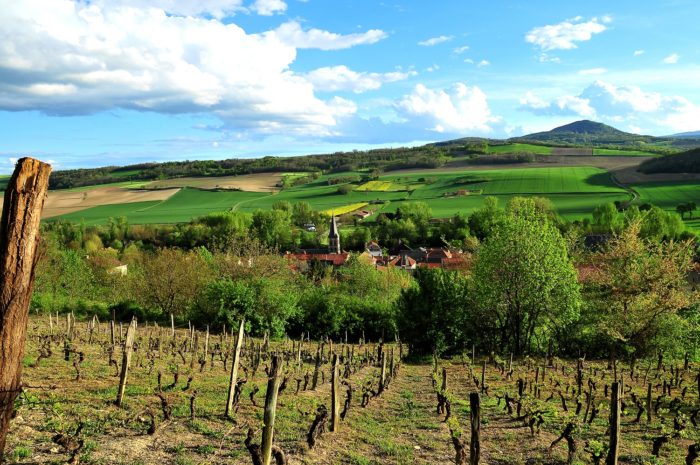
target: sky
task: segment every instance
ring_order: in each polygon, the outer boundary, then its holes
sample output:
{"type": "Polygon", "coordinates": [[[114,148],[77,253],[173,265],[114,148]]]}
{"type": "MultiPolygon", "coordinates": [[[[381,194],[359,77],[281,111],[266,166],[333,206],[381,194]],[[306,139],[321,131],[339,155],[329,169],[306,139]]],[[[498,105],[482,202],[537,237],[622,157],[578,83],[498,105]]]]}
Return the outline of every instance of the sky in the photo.
{"type": "Polygon", "coordinates": [[[506,138],[548,129],[580,119],[598,120],[628,132],[661,135],[700,130],[700,36],[697,31],[700,2],[693,0],[487,1],[245,0],[0,0],[0,173],[10,172],[18,156],[33,156],[53,164],[55,170],[157,161],[279,156],[413,145],[468,136],[506,138]]]}

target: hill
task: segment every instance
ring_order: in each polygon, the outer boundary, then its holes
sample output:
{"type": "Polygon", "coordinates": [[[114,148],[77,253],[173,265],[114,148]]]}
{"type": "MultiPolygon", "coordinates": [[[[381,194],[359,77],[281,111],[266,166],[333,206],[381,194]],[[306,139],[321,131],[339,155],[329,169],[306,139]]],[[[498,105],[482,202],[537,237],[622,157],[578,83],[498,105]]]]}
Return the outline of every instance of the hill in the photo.
{"type": "Polygon", "coordinates": [[[640,135],[625,132],[608,125],[588,120],[581,120],[543,132],[535,133],[517,138],[519,140],[538,142],[564,144],[601,145],[599,144],[628,146],[654,143],[658,138],[651,136],[640,135]]]}
{"type": "Polygon", "coordinates": [[[677,138],[700,138],[700,131],[694,131],[690,132],[686,132],[674,134],[668,137],[677,138]]]}
{"type": "Polygon", "coordinates": [[[639,166],[639,171],[647,174],[660,173],[700,173],[700,147],[680,154],[666,156],[646,161],[639,166]]]}

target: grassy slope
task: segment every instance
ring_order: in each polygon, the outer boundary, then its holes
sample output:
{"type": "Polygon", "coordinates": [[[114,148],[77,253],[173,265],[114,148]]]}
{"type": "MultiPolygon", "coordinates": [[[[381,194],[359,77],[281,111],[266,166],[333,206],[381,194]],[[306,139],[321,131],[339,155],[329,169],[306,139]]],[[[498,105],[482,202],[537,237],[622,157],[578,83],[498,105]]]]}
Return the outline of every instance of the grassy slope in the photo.
{"type": "Polygon", "coordinates": [[[611,182],[607,171],[592,167],[554,167],[550,168],[499,169],[478,171],[426,172],[382,176],[380,180],[390,182],[394,185],[415,188],[409,192],[379,192],[355,191],[344,195],[337,192],[338,187],[327,183],[327,179],[352,173],[339,173],[323,176],[312,183],[284,190],[274,195],[246,192],[215,192],[186,189],[165,201],[102,206],[67,215],[62,218],[78,221],[83,218],[90,224],[106,222],[108,217],[127,216],[132,224],[147,223],[170,223],[186,221],[209,212],[227,210],[233,208],[243,211],[251,212],[257,209],[269,209],[276,201],[307,202],[315,209],[321,211],[342,207],[351,204],[381,200],[389,203],[368,206],[375,211],[395,211],[403,202],[418,201],[427,202],[437,217],[446,217],[458,213],[467,214],[482,205],[486,195],[496,195],[504,202],[515,195],[536,195],[550,197],[561,214],[568,218],[576,218],[590,214],[591,210],[601,203],[617,200],[629,200],[629,195],[611,182]],[[455,197],[445,197],[459,190],[479,191],[483,194],[455,197]]]}
{"type": "MultiPolygon", "coordinates": [[[[640,202],[649,202],[662,208],[669,211],[675,211],[676,206],[682,203],[693,201],[700,207],[700,184],[696,181],[685,181],[681,182],[664,182],[639,184],[632,186],[640,195],[640,202]]],[[[700,232],[700,211],[696,211],[692,220],[686,218],[686,224],[695,231],[700,232]]]]}

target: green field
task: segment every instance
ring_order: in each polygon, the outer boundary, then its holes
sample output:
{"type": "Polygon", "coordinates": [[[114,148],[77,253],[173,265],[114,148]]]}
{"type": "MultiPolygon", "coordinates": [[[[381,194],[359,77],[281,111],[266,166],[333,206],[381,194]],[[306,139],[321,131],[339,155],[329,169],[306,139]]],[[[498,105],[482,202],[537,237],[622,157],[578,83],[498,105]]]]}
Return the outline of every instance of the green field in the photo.
{"type": "Polygon", "coordinates": [[[592,153],[596,156],[655,156],[659,156],[657,154],[646,152],[639,150],[632,150],[634,149],[626,150],[607,149],[601,148],[594,148],[592,153]]]}
{"type": "Polygon", "coordinates": [[[228,210],[239,207],[258,198],[270,196],[270,194],[236,191],[207,191],[187,188],[181,190],[165,201],[153,201],[99,206],[65,215],[60,216],[61,219],[77,222],[84,220],[86,224],[104,224],[111,218],[126,216],[131,224],[158,224],[186,222],[193,218],[213,212],[228,210]]]}
{"type": "Polygon", "coordinates": [[[85,220],[87,224],[105,223],[110,217],[126,216],[132,224],[183,222],[208,213],[233,209],[250,212],[260,209],[270,209],[276,201],[307,202],[317,211],[340,210],[352,204],[371,204],[368,208],[375,211],[394,211],[404,202],[420,201],[428,204],[436,217],[446,217],[458,213],[467,214],[482,205],[486,195],[496,196],[504,203],[515,195],[533,195],[549,197],[563,216],[572,219],[589,215],[593,208],[601,203],[631,199],[627,192],[613,184],[606,170],[590,167],[553,167],[547,168],[500,169],[474,171],[464,170],[449,172],[422,172],[381,176],[378,181],[383,185],[400,186],[410,185],[415,189],[408,191],[367,191],[355,190],[347,194],[339,194],[337,186],[328,184],[328,180],[340,174],[323,175],[313,182],[284,190],[275,194],[268,194],[238,191],[220,192],[192,189],[184,189],[167,200],[163,201],[100,206],[62,216],[61,218],[73,221],[85,220]],[[460,193],[469,192],[469,195],[455,195],[460,193]]]}
{"type": "Polygon", "coordinates": [[[487,153],[496,154],[524,153],[541,154],[545,155],[552,153],[552,147],[530,144],[518,143],[509,144],[488,146],[487,153]]]}
{"type": "MultiPolygon", "coordinates": [[[[696,181],[682,181],[680,182],[663,182],[639,184],[632,186],[640,195],[640,202],[649,202],[662,208],[669,211],[675,211],[677,205],[693,201],[700,207],[700,184],[696,181]]],[[[693,213],[694,219],[689,219],[686,214],[686,225],[695,230],[700,232],[700,210],[693,213]]]]}

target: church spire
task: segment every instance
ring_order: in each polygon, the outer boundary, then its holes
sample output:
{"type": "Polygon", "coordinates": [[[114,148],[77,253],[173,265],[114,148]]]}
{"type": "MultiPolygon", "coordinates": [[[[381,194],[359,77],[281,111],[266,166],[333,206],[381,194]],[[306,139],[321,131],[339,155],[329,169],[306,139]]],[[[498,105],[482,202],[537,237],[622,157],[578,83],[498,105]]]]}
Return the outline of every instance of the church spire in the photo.
{"type": "Polygon", "coordinates": [[[341,253],[340,240],[340,236],[339,234],[335,216],[333,213],[330,223],[328,239],[329,239],[329,253],[341,253]]]}

